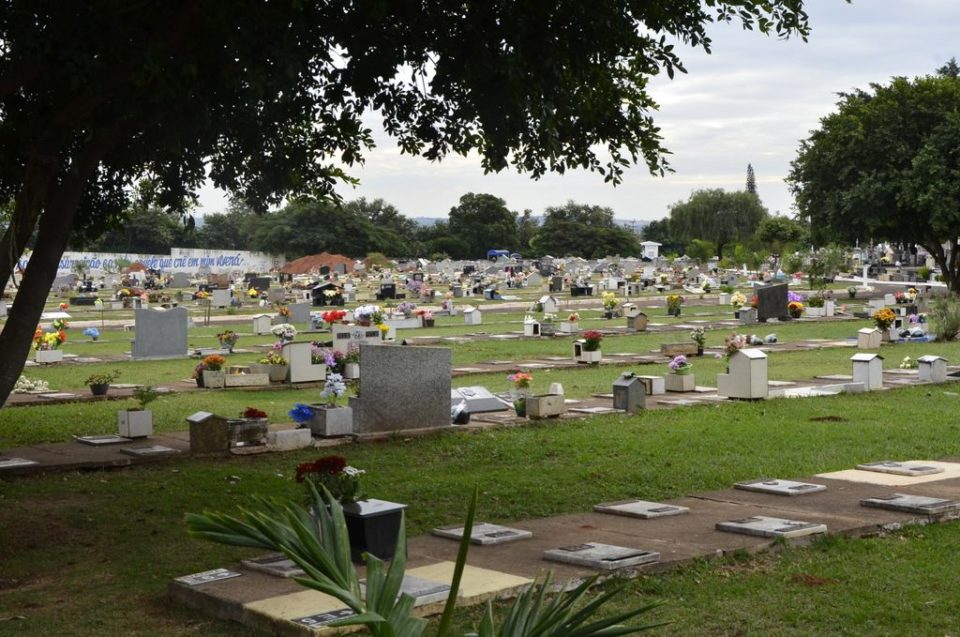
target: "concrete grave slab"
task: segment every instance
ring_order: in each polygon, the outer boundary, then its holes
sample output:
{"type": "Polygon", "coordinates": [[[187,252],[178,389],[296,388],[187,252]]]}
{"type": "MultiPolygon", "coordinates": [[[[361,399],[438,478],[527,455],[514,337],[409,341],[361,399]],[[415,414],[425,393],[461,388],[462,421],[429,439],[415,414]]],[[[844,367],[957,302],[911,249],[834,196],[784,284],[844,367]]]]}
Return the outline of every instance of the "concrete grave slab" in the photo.
{"type": "Polygon", "coordinates": [[[960,501],[940,498],[895,493],[888,496],[878,496],[861,500],[861,506],[885,509],[910,513],[933,515],[952,513],[960,511],[960,501]]]}
{"type": "Polygon", "coordinates": [[[825,491],[827,487],[823,485],[789,480],[773,479],[760,479],[750,481],[738,482],[733,486],[737,489],[784,496],[797,496],[825,491]]]}
{"type": "Polygon", "coordinates": [[[943,473],[945,469],[919,461],[908,461],[904,462],[892,461],[881,461],[872,463],[858,464],[855,469],[866,471],[872,471],[902,476],[925,476],[943,473]]]}
{"type": "Polygon", "coordinates": [[[466,404],[467,411],[472,414],[491,412],[506,411],[510,408],[507,403],[497,397],[484,387],[480,386],[471,386],[467,387],[456,388],[451,390],[451,399],[455,402],[463,400],[466,404]]]}
{"type": "Polygon", "coordinates": [[[774,537],[791,538],[826,533],[827,529],[826,525],[816,523],[763,516],[754,516],[745,518],[716,523],[716,529],[723,531],[763,537],[774,537]]]}
{"type": "MultiPolygon", "coordinates": [[[[412,575],[409,573],[405,573],[400,588],[400,593],[406,593],[415,599],[414,607],[416,607],[446,600],[451,590],[451,585],[446,583],[412,575]]],[[[366,595],[365,580],[361,580],[361,592],[366,595]]]]}
{"type": "Polygon", "coordinates": [[[340,600],[315,590],[301,590],[296,592],[252,601],[242,605],[245,611],[264,616],[272,623],[278,619],[285,620],[306,626],[312,627],[335,621],[331,618],[324,621],[316,617],[335,611],[347,610],[340,600]]]}
{"type": "Polygon", "coordinates": [[[586,567],[603,571],[607,571],[637,566],[659,561],[661,555],[657,552],[593,542],[561,547],[545,551],[543,555],[545,560],[586,567]]]}
{"type": "Polygon", "coordinates": [[[579,413],[594,414],[612,413],[618,411],[610,407],[602,407],[598,406],[596,407],[589,407],[573,408],[568,411],[579,413]]]}
{"type": "MultiPolygon", "coordinates": [[[[481,545],[496,545],[532,537],[532,533],[525,530],[494,524],[481,522],[474,525],[471,534],[471,543],[481,545]]],[[[462,538],[464,529],[463,525],[433,528],[432,533],[437,536],[457,540],[462,538]]]]}
{"type": "Polygon", "coordinates": [[[942,472],[928,475],[901,475],[856,469],[838,471],[819,474],[815,477],[866,483],[883,486],[906,486],[951,479],[960,478],[960,464],[936,461],[922,461],[923,465],[944,469],[942,472]]]}
{"type": "Polygon", "coordinates": [[[56,400],[61,399],[74,398],[78,396],[77,394],[66,392],[55,392],[51,393],[45,393],[39,395],[40,398],[49,399],[54,399],[56,400]]]}
{"type": "Polygon", "coordinates": [[[628,500],[616,502],[594,505],[593,510],[599,513],[603,513],[643,519],[649,519],[670,516],[681,515],[689,512],[690,508],[680,506],[641,500],[628,500]]]}

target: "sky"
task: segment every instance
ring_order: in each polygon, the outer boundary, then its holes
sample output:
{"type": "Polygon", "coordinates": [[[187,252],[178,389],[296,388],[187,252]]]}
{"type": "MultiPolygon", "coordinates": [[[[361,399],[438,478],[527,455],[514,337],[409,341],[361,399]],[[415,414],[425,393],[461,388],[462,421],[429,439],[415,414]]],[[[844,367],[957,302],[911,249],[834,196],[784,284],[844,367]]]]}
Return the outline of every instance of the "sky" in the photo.
{"type": "MultiPolygon", "coordinates": [[[[793,199],[784,181],[801,140],[818,127],[820,118],[834,111],[838,93],[889,81],[894,76],[912,77],[929,74],[952,57],[960,58],[960,2],[953,0],[810,0],[805,3],[812,31],[808,41],[779,39],[740,29],[740,25],[708,25],[713,51],[709,56],[698,49],[677,47],[688,73],[654,78],[650,91],[661,108],[654,115],[675,172],[665,177],[652,177],[644,165],[632,167],[618,187],[603,183],[601,176],[581,170],[534,179],[511,171],[484,175],[478,157],[451,156],[438,163],[401,154],[394,141],[380,129],[376,113],[367,116],[377,147],[367,154],[365,165],[352,167],[349,173],[360,180],[360,186],[339,188],[344,199],[383,198],[407,217],[446,217],[461,195],[470,192],[490,193],[504,199],[510,209],[541,214],[546,207],[573,201],[612,208],[618,220],[655,220],[669,215],[670,205],[686,200],[698,188],[744,189],[748,162],[755,170],[759,195],[770,213],[794,214],[793,199]]],[[[200,194],[201,214],[225,210],[224,194],[207,185],[200,194]]]]}

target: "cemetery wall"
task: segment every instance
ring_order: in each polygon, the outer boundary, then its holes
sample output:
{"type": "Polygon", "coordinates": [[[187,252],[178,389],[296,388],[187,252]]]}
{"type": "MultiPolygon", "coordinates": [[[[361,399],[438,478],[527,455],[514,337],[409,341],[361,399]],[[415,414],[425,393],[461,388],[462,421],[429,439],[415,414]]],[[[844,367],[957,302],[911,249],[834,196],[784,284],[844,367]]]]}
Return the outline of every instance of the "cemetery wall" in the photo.
{"type": "MultiPolygon", "coordinates": [[[[284,265],[286,261],[284,257],[249,251],[172,248],[169,255],[130,253],[81,252],[64,252],[58,267],[58,276],[70,274],[74,263],[84,260],[88,263],[90,276],[98,277],[115,270],[115,260],[120,259],[143,263],[146,267],[158,270],[164,273],[181,272],[190,274],[209,273],[223,273],[266,272],[284,265]]],[[[20,260],[20,267],[26,269],[30,257],[25,257],[20,260]]]]}

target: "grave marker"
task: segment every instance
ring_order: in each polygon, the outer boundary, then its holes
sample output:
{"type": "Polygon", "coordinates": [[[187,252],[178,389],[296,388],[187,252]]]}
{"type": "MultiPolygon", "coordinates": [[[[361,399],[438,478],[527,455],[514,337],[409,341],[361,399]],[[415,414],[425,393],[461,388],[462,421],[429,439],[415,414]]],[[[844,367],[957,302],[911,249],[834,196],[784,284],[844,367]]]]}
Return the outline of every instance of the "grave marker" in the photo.
{"type": "Polygon", "coordinates": [[[138,309],[134,311],[136,337],[131,343],[131,354],[133,359],[138,360],[177,358],[186,357],[188,348],[187,339],[188,314],[186,308],[179,307],[166,310],[138,309]]]}
{"type": "Polygon", "coordinates": [[[960,501],[938,498],[895,493],[888,496],[879,496],[861,500],[861,506],[913,513],[935,515],[960,511],[960,501]]]}
{"type": "Polygon", "coordinates": [[[746,518],[716,523],[716,529],[723,531],[763,537],[778,537],[787,538],[800,537],[815,534],[826,533],[827,529],[826,525],[815,523],[763,516],[755,516],[746,518]]]}
{"type": "Polygon", "coordinates": [[[680,506],[640,500],[627,500],[625,501],[599,504],[592,507],[596,512],[644,519],[648,519],[685,514],[689,512],[689,508],[680,506]]]}
{"type": "Polygon", "coordinates": [[[652,563],[659,561],[660,553],[644,550],[592,542],[578,545],[562,547],[545,551],[543,556],[546,560],[576,565],[606,571],[652,563]]]}
{"type": "MultiPolygon", "coordinates": [[[[529,531],[483,522],[479,522],[473,526],[470,538],[471,544],[486,545],[495,545],[530,538],[533,534],[529,531]]],[[[439,527],[432,530],[433,535],[456,540],[462,539],[464,529],[463,524],[445,527],[439,527]]]]}
{"type": "Polygon", "coordinates": [[[891,461],[881,461],[872,463],[858,464],[855,469],[904,476],[922,476],[938,474],[944,472],[943,468],[929,465],[922,462],[912,461],[903,462],[891,461]]]}
{"type": "Polygon", "coordinates": [[[775,479],[769,480],[762,479],[758,480],[739,482],[734,485],[735,489],[785,496],[796,496],[824,491],[828,488],[823,485],[786,480],[775,479]]]}
{"type": "Polygon", "coordinates": [[[784,283],[765,286],[756,288],[754,291],[758,299],[757,314],[757,320],[765,323],[768,319],[789,320],[788,307],[788,285],[784,283]]]}

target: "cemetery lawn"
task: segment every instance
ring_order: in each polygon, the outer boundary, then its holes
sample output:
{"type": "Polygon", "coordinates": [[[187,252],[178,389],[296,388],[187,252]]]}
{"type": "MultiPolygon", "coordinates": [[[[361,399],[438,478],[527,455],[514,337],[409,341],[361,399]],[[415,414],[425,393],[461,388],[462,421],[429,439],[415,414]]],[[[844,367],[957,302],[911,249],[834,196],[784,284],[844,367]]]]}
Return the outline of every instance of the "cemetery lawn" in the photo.
{"type": "MultiPolygon", "coordinates": [[[[339,447],[336,451],[363,470],[366,495],[410,504],[407,530],[416,536],[438,525],[461,521],[471,488],[481,485],[480,518],[497,523],[588,510],[597,502],[639,497],[656,500],[728,487],[735,481],[766,476],[801,477],[880,459],[921,459],[960,456],[960,423],[947,416],[960,409],[960,396],[948,385],[822,398],[713,405],[467,432],[339,447]]],[[[135,469],[54,474],[0,481],[0,619],[23,617],[0,622],[0,634],[219,636],[252,634],[236,624],[212,620],[168,602],[164,590],[172,577],[229,564],[252,553],[187,538],[182,519],[187,511],[230,510],[258,495],[299,497],[293,477],[296,464],[319,455],[313,451],[226,459],[181,459],[135,469]]],[[[824,539],[809,546],[756,557],[692,563],[678,572],[639,578],[617,604],[664,603],[647,618],[675,622],[651,635],[815,635],[918,634],[950,634],[960,613],[960,525],[947,523],[865,540],[824,539]]],[[[180,428],[190,399],[199,408],[229,413],[253,404],[277,417],[305,392],[273,391],[171,396],[159,399],[163,428],[180,428]]],[[[77,405],[44,407],[44,418],[21,423],[32,408],[0,409],[3,445],[30,437],[32,428],[52,435],[82,418],[77,405]]],[[[472,626],[479,610],[461,610],[460,623],[472,626]]],[[[108,417],[122,405],[116,402],[94,404],[108,417]]],[[[615,368],[601,369],[606,392],[615,368]]],[[[834,355],[827,352],[801,352],[791,356],[834,355]]],[[[106,419],[105,433],[115,427],[113,418],[106,419]]]]}

